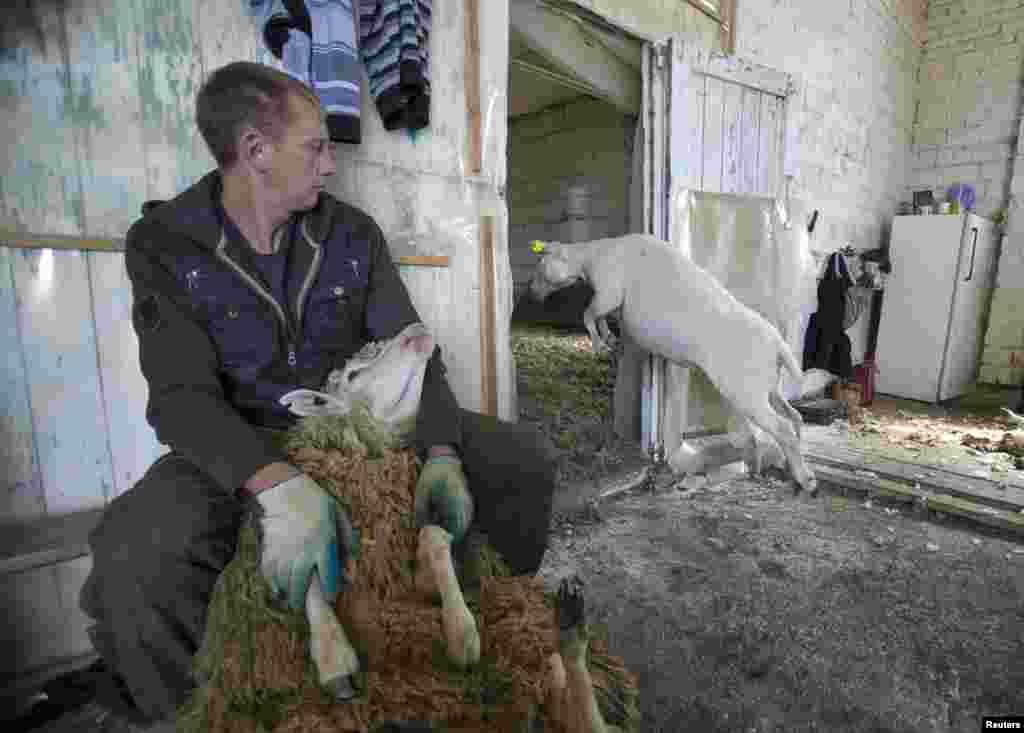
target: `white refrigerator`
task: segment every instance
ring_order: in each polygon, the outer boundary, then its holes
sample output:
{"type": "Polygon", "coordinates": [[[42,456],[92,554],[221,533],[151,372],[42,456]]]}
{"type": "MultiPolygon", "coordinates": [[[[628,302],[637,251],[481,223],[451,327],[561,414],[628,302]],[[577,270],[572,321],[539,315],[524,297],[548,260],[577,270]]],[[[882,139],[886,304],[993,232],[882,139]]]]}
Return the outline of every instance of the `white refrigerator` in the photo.
{"type": "Polygon", "coordinates": [[[993,223],[973,214],[956,215],[907,215],[894,217],[890,248],[892,271],[885,284],[876,350],[876,392],[930,402],[947,400],[965,393],[976,381],[988,310],[994,285],[998,252],[997,232],[993,223]]]}

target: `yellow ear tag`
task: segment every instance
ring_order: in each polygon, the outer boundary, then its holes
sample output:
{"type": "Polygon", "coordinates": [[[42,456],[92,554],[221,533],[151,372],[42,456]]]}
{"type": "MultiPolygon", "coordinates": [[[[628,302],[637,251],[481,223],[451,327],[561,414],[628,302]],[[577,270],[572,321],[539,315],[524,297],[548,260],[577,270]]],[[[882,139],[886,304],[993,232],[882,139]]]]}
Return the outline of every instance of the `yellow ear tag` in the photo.
{"type": "Polygon", "coordinates": [[[542,241],[538,240],[534,240],[531,244],[531,249],[535,254],[539,254],[543,253],[545,249],[545,245],[542,241]]]}

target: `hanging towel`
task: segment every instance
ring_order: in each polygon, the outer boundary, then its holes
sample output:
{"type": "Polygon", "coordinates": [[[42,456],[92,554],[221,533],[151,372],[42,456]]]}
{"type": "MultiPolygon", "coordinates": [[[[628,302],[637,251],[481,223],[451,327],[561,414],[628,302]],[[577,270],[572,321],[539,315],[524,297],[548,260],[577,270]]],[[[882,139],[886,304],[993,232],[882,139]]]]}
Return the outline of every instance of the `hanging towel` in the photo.
{"type": "Polygon", "coordinates": [[[432,16],[431,0],[359,0],[360,14],[360,53],[369,78],[369,90],[381,116],[385,129],[392,130],[404,127],[413,130],[427,126],[429,122],[430,94],[429,67],[429,40],[432,16]]]}
{"type": "Polygon", "coordinates": [[[271,52],[283,61],[286,72],[310,85],[318,95],[325,114],[330,139],[336,142],[361,143],[360,98],[360,77],[354,9],[350,0],[249,0],[251,13],[262,21],[264,41],[271,52]]]}

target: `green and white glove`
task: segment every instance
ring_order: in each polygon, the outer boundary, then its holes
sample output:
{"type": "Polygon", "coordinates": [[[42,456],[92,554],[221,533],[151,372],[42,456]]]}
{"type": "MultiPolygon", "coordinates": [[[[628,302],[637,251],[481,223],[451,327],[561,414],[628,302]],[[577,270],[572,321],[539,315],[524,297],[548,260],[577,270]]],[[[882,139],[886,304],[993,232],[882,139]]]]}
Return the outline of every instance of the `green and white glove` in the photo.
{"type": "Polygon", "coordinates": [[[312,574],[317,570],[325,598],[335,598],[345,565],[354,545],[354,533],[348,516],[335,499],[306,474],[300,474],[255,495],[263,510],[260,518],[262,534],[261,570],[276,595],[286,598],[292,609],[302,610],[312,574]]]}
{"type": "Polygon", "coordinates": [[[429,458],[420,473],[415,492],[415,516],[418,526],[433,525],[439,526],[451,534],[453,543],[459,542],[468,530],[473,518],[473,501],[468,489],[461,462],[456,456],[443,455],[429,458]]]}

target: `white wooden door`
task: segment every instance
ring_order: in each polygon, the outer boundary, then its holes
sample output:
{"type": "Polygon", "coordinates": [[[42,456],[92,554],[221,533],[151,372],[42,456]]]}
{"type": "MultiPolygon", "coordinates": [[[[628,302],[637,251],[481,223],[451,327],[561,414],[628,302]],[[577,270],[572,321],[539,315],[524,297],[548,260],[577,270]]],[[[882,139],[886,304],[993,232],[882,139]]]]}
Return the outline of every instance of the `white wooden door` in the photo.
{"type": "MultiPolygon", "coordinates": [[[[645,230],[668,241],[677,241],[681,222],[679,200],[689,191],[714,192],[774,198],[785,194],[787,178],[795,174],[798,102],[801,88],[791,75],[672,38],[664,44],[647,44],[644,56],[645,179],[648,189],[645,230]]],[[[670,451],[677,447],[684,433],[705,424],[721,423],[727,410],[717,392],[700,371],[683,368],[653,357],[644,379],[641,401],[641,442],[646,450],[670,451]]]]}

